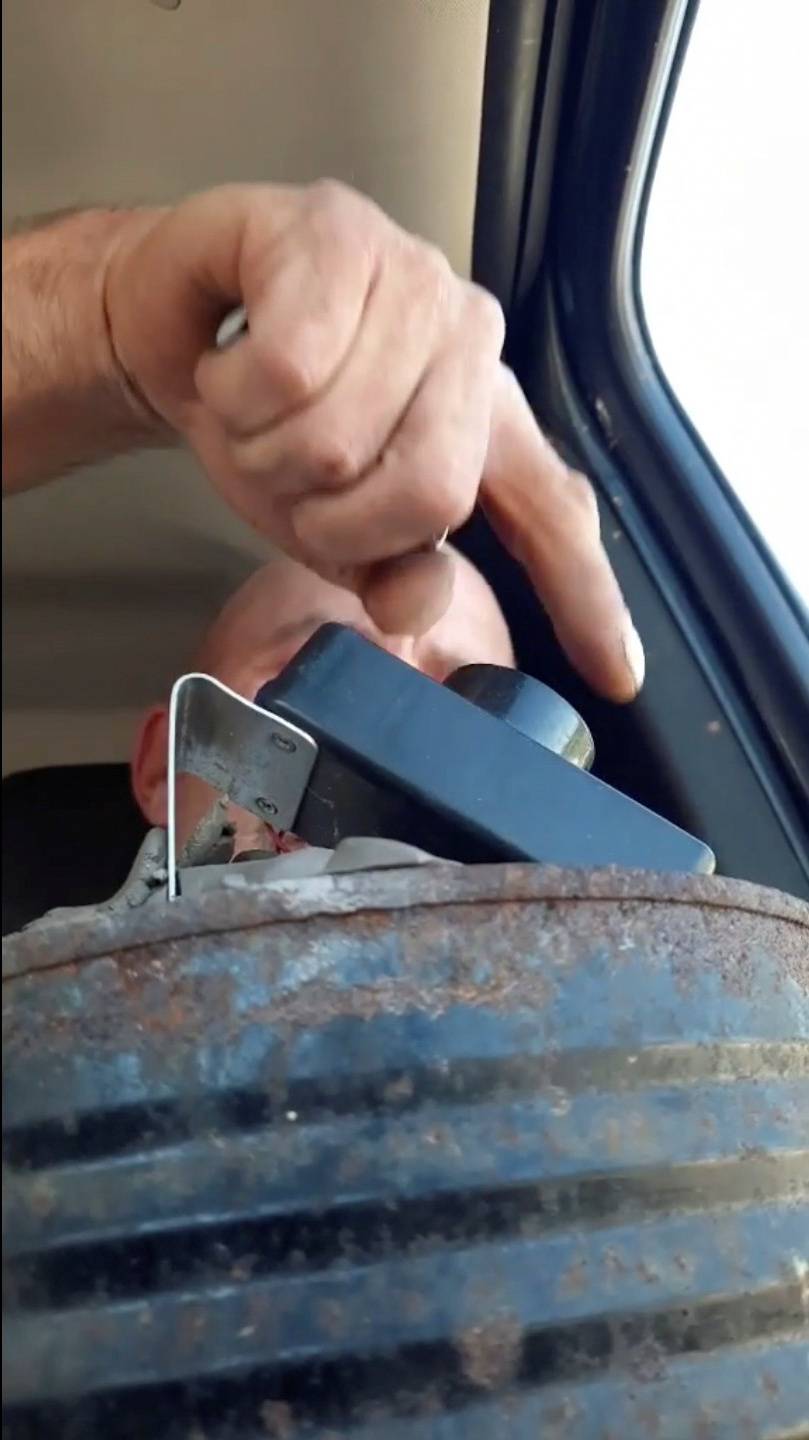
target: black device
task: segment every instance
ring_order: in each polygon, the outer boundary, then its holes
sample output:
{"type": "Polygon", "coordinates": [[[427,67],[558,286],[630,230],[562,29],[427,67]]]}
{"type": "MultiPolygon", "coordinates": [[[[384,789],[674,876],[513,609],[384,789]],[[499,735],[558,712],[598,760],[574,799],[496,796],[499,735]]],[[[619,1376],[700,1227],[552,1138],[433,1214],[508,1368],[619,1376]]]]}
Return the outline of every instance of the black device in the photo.
{"type": "MultiPolygon", "coordinates": [[[[295,832],[311,844],[333,846],[350,834],[398,839],[449,859],[470,862],[522,859],[576,867],[608,866],[688,872],[712,872],[715,860],[708,846],[588,773],[594,750],[588,729],[573,708],[551,690],[521,673],[494,666],[464,666],[441,685],[349,629],[330,623],[320,628],[278,677],[261,688],[255,705],[291,723],[315,742],[318,751],[293,825],[295,832]]],[[[267,794],[272,792],[272,764],[268,761],[267,794]]]]}

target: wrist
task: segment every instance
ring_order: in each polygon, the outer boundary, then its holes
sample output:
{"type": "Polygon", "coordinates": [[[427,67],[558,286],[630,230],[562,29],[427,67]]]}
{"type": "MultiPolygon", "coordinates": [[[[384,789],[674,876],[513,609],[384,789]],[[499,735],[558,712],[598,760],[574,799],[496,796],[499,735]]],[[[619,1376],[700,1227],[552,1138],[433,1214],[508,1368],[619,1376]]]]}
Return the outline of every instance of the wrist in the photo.
{"type": "Polygon", "coordinates": [[[143,208],[117,213],[121,223],[111,228],[110,243],[103,263],[100,298],[104,336],[105,362],[110,383],[116,387],[133,425],[139,430],[142,445],[167,446],[176,442],[176,431],[149,401],[125,355],[117,333],[110,295],[112,270],[124,268],[127,258],[166,212],[164,208],[157,207],[143,208]]]}
{"type": "Polygon", "coordinates": [[[3,243],[3,492],[27,488],[67,469],[135,448],[168,443],[172,435],[143,406],[118,363],[106,312],[105,288],[108,263],[122,239],[142,217],[139,211],[92,210],[65,215],[13,235],[3,243]]]}

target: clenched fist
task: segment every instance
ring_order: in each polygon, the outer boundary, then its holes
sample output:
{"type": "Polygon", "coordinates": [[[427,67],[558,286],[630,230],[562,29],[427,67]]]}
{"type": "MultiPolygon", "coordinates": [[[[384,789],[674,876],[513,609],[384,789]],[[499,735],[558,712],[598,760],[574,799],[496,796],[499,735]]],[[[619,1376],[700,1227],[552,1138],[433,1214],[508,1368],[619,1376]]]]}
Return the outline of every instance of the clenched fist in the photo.
{"type": "Polygon", "coordinates": [[[226,501],[260,532],[320,574],[357,590],[375,622],[391,633],[420,633],[449,603],[453,559],[435,550],[438,538],[462,525],[479,501],[503,541],[526,569],[571,660],[596,689],[618,701],[632,699],[642,680],[643,652],[600,541],[595,497],[584,477],[570,471],[544,439],[514,377],[502,366],[503,318],[497,302],[482,289],[457,277],[438,250],[398,228],[374,203],[342,185],[325,181],[309,187],[227,186],[172,207],[109,217],[100,285],[105,332],[117,375],[144,432],[179,435],[190,445],[226,501]],[[218,350],[214,339],[225,315],[242,303],[250,328],[236,343],[218,350]]]}

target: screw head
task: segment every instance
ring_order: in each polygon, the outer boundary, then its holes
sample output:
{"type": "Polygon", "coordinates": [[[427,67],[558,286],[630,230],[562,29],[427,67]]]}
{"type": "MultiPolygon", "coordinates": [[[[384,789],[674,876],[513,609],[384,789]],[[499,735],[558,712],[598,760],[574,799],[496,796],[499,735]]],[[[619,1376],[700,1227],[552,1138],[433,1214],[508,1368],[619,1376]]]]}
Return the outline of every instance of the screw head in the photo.
{"type": "Polygon", "coordinates": [[[271,743],[280,750],[286,753],[294,753],[297,748],[295,743],[289,738],[278,732],[272,732],[271,737],[271,743]]]}
{"type": "Polygon", "coordinates": [[[267,815],[274,816],[278,814],[278,808],[276,804],[270,800],[264,797],[257,797],[256,802],[257,808],[267,815]]]}

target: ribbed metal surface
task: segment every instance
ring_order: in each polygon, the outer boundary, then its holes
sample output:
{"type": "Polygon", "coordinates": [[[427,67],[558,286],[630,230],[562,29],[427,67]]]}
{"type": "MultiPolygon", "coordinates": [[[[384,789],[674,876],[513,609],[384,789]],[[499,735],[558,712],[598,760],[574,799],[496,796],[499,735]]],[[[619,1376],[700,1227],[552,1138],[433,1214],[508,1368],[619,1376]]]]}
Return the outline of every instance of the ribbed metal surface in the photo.
{"type": "Polygon", "coordinates": [[[809,906],[752,887],[699,876],[681,880],[498,866],[335,877],[263,894],[244,885],[94,927],[65,923],[7,941],[4,959],[5,1432],[7,1436],[352,1437],[356,1440],[503,1437],[734,1437],[809,1434],[809,906]]]}

